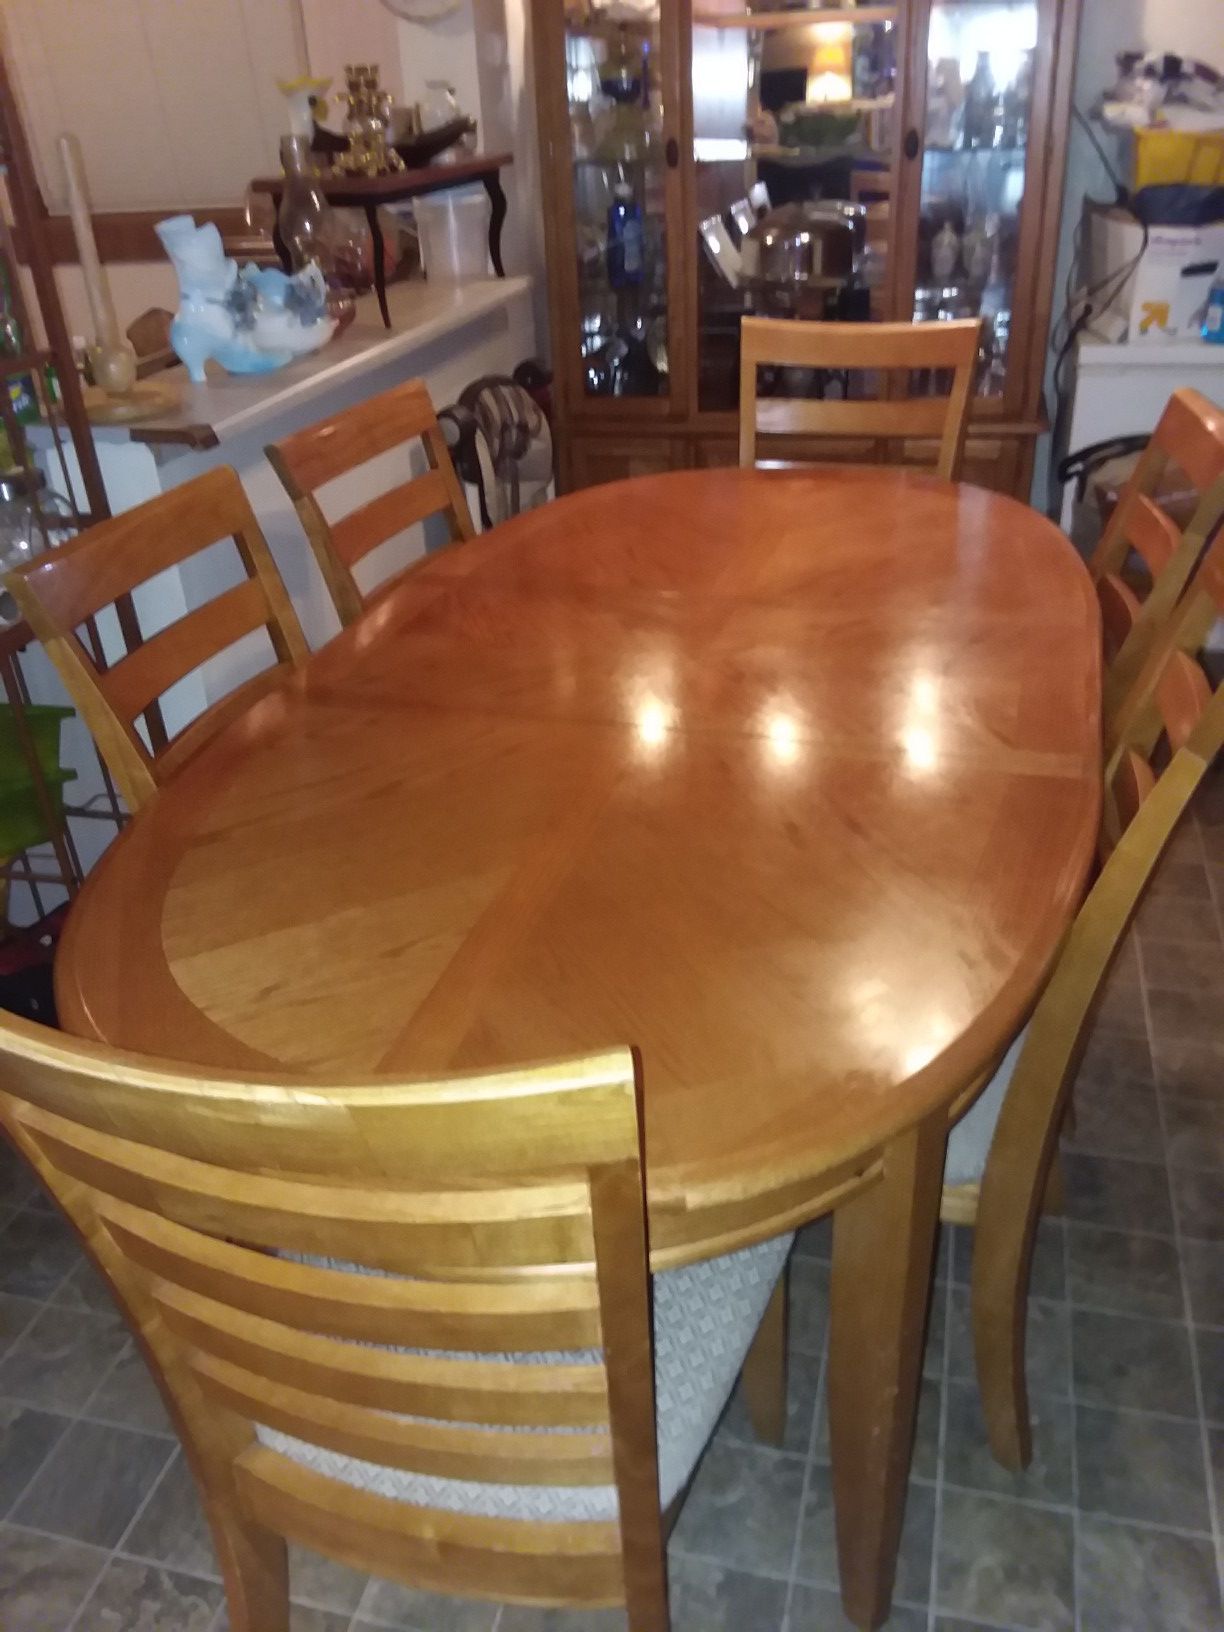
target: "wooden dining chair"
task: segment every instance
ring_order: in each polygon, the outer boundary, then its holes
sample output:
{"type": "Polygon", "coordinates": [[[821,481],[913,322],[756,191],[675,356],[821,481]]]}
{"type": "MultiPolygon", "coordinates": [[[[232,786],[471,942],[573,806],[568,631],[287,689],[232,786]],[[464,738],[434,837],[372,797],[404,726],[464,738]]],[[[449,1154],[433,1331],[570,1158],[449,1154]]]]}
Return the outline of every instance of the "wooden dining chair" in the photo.
{"type": "Polygon", "coordinates": [[[1198,657],[1211,627],[1224,612],[1224,540],[1216,541],[1120,710],[1116,745],[1105,768],[1102,825],[1103,864],[1063,944],[1052,973],[1026,1026],[983,1091],[950,1131],[945,1169],[945,1199],[973,1197],[975,1232],[972,1280],[973,1326],[978,1375],[990,1442],[998,1459],[1014,1470],[1029,1463],[1031,1442],[1024,1364],[1027,1294],[1035,1233],[1071,1088],[1091,1027],[1098,995],[1158,863],[1181,817],[1224,743],[1224,685],[1213,691],[1198,657]]]}
{"type": "Polygon", "coordinates": [[[283,679],[285,672],[303,663],[308,653],[301,627],[238,476],[224,465],[98,525],[7,575],[6,582],[26,621],[43,645],[92,734],[129,808],[135,811],[154,797],[159,787],[228,722],[283,679]],[[153,578],[226,539],[233,539],[243,579],[107,664],[96,644],[80,639],[81,625],[153,578]],[[136,726],[174,684],[242,639],[263,628],[270,640],[273,662],[206,709],[166,743],[146,742],[136,726]]]}
{"type": "Polygon", "coordinates": [[[1182,389],[1174,393],[1115,506],[1089,564],[1100,601],[1107,663],[1103,704],[1107,747],[1112,746],[1116,715],[1224,516],[1224,411],[1196,390],[1182,389]],[[1171,514],[1161,495],[1173,487],[1189,502],[1190,516],[1179,521],[1171,514]],[[1142,575],[1138,578],[1127,567],[1137,556],[1142,575]]]}
{"type": "Polygon", "coordinates": [[[937,474],[947,480],[957,480],[961,464],[983,327],[981,319],[923,323],[840,323],[745,317],[741,324],[739,431],[739,464],[750,468],[757,462],[761,435],[871,440],[938,439],[937,474]],[[846,400],[758,396],[757,373],[760,366],[903,374],[907,388],[911,372],[944,371],[952,374],[951,394],[846,400]]]}
{"type": "Polygon", "coordinates": [[[411,380],[267,446],[266,454],[293,503],[344,626],[358,619],[371,598],[389,587],[398,575],[383,580],[370,595],[363,594],[354,577],[353,567],[373,550],[408,528],[438,513],[446,518],[452,540],[470,539],[476,534],[462,486],[457,477],[426,384],[420,380],[411,380]],[[377,456],[403,447],[405,479],[336,520],[328,522],[318,498],[319,489],[377,456]],[[421,444],[428,469],[416,476],[408,475],[411,446],[421,444]]]}
{"type": "Polygon", "coordinates": [[[200,1490],[225,1580],[231,1632],[289,1632],[286,1541],[423,1590],[539,1605],[626,1605],[631,1632],[667,1632],[664,1511],[677,1503],[730,1392],[787,1257],[789,1235],[654,1277],[652,1312],[636,1066],[629,1049],[485,1075],[343,1084],[217,1076],[100,1048],[7,1017],[0,1024],[0,1124],[68,1216],[126,1313],[167,1399],[200,1490]]]}

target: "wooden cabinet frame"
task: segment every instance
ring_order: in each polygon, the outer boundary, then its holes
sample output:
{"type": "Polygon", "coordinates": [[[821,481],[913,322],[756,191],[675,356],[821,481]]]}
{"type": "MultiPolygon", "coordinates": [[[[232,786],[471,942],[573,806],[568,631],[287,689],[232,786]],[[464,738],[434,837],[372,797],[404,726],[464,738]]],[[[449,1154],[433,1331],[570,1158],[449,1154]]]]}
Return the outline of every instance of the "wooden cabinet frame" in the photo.
{"type": "MultiPolygon", "coordinates": [[[[585,485],[592,475],[640,459],[644,438],[666,437],[658,456],[696,464],[723,462],[723,443],[736,432],[736,414],[698,408],[699,278],[697,171],[692,155],[694,122],[691,76],[694,0],[661,0],[659,69],[664,113],[663,142],[678,161],[665,167],[669,380],[666,398],[596,398],[585,395],[579,350],[578,260],[566,77],[564,0],[532,0],[560,476],[562,487],[585,485]]],[[[1037,0],[1039,18],[1008,368],[1003,395],[975,402],[969,445],[969,468],[977,448],[980,474],[992,474],[995,485],[1028,499],[1036,440],[1048,427],[1042,399],[1081,0],[1037,0]]],[[[917,264],[923,148],[906,157],[904,137],[925,127],[928,35],[934,0],[901,0],[896,8],[898,68],[891,181],[894,206],[882,315],[905,320],[912,313],[917,264]]],[[[701,23],[729,10],[734,0],[700,0],[696,12],[701,23]]],[[[861,7],[847,10],[848,19],[870,20],[861,7]]]]}

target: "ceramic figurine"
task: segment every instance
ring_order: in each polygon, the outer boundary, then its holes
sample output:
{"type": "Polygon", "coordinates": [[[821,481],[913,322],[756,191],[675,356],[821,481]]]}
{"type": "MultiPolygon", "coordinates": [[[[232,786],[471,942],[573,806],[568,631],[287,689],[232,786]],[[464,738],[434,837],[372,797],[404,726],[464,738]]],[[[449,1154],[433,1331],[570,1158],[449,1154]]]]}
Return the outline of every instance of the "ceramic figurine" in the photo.
{"type": "Polygon", "coordinates": [[[277,80],[277,87],[286,100],[291,135],[313,138],[316,119],[319,123],[325,118],[327,107],[325,94],[331,83],[329,78],[300,76],[293,79],[277,80]]]}
{"type": "Polygon", "coordinates": [[[239,274],[238,284],[255,290],[254,317],[251,331],[258,348],[274,354],[304,355],[317,349],[332,335],[335,324],[329,313],[328,286],[320,268],[314,264],[290,276],[278,268],[260,268],[250,262],[239,274]]]}
{"type": "Polygon", "coordinates": [[[241,271],[224,253],[220,234],[214,222],[198,227],[191,216],[181,215],[158,222],[156,231],[176,271],[180,287],[180,305],[170,329],[171,344],[195,384],[205,383],[204,362],[211,357],[230,373],[244,374],[268,372],[322,346],[333,334],[336,324],[328,313],[325,281],[316,265],[290,276],[278,270],[248,266],[241,271]]]}

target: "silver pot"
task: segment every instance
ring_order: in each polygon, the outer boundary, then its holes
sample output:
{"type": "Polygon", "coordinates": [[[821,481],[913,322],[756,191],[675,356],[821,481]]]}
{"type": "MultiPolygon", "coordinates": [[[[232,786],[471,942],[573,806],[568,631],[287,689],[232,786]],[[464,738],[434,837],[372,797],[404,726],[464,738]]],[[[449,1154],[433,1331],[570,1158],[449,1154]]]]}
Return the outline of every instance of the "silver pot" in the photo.
{"type": "Polygon", "coordinates": [[[812,203],[792,203],[771,211],[746,235],[742,249],[748,275],[770,286],[802,284],[830,287],[841,286],[854,277],[865,242],[865,211],[859,206],[830,201],[812,203]]]}

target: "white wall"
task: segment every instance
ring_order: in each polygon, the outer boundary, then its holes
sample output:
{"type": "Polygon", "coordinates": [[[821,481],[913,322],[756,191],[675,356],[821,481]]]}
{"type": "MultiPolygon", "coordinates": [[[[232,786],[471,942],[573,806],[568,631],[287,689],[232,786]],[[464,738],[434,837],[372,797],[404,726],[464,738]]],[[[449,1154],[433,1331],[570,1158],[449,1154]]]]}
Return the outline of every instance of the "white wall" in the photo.
{"type": "Polygon", "coordinates": [[[300,72],[306,63],[297,9],[283,0],[213,0],[189,5],[143,0],[3,0],[5,47],[10,59],[43,193],[52,211],[63,210],[65,187],[55,139],[64,130],[75,132],[82,142],[93,206],[97,211],[230,205],[241,200],[248,179],[277,165],[279,137],[284,127],[283,102],[274,80],[300,72]]]}
{"type": "MultiPolygon", "coordinates": [[[[334,92],[343,89],[343,70],[345,63],[374,62],[380,67],[380,84],[401,101],[401,85],[397,18],[378,0],[295,0],[301,12],[308,59],[312,73],[332,78],[334,92]]],[[[277,0],[282,7],[292,10],[293,0],[277,0]]]]}

